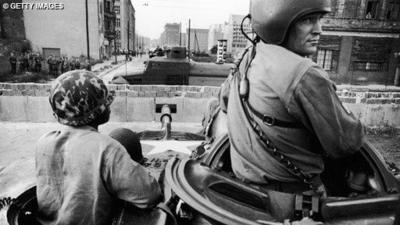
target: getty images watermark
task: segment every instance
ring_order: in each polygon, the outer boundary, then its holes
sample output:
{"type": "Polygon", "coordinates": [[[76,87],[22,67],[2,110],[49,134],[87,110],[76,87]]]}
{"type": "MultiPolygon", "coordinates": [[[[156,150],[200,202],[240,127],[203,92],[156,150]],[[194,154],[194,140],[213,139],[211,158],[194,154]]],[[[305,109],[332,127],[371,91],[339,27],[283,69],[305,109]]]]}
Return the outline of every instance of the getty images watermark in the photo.
{"type": "Polygon", "coordinates": [[[64,8],[64,3],[51,3],[39,2],[37,3],[3,3],[2,5],[3,9],[8,10],[6,9],[19,10],[63,10],[64,8]]]}

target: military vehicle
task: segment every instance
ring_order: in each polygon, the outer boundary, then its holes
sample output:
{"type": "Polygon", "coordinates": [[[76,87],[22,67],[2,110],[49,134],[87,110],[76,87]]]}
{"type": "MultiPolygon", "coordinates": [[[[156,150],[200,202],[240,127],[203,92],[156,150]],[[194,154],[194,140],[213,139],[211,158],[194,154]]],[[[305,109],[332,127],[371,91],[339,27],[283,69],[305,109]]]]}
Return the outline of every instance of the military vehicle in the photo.
{"type": "Polygon", "coordinates": [[[132,73],[123,72],[115,74],[110,83],[120,83],[122,79],[125,83],[132,84],[143,84],[154,85],[158,84],[175,85],[208,85],[217,86],[222,83],[229,73],[233,65],[234,64],[228,63],[222,64],[202,62],[197,62],[190,59],[186,56],[186,47],[173,47],[167,51],[166,56],[161,55],[158,50],[154,53],[151,54],[151,58],[143,63],[145,63],[143,70],[131,72],[132,73]]]}
{"type": "MultiPolygon", "coordinates": [[[[220,110],[212,115],[204,131],[205,137],[192,133],[171,131],[171,119],[169,115],[170,109],[165,105],[161,118],[162,126],[161,131],[141,131],[142,146],[151,140],[160,143],[155,152],[148,154],[146,166],[157,176],[161,177],[164,190],[165,200],[163,206],[150,211],[143,211],[124,205],[112,224],[206,224],[243,224],[247,225],[280,224],[286,219],[295,219],[299,220],[304,217],[311,217],[326,224],[393,224],[396,208],[400,201],[400,170],[392,164],[386,162],[377,150],[368,141],[363,144],[361,151],[344,161],[325,159],[326,169],[322,175],[322,179],[328,191],[328,197],[320,198],[306,194],[299,195],[267,190],[262,190],[244,183],[235,177],[231,167],[228,136],[225,116],[220,110]],[[178,142],[182,143],[192,140],[186,149],[179,148],[178,142]],[[172,140],[176,141],[175,145],[165,144],[172,140]]],[[[7,220],[10,225],[16,225],[35,224],[35,212],[37,205],[35,195],[35,189],[33,179],[31,184],[20,190],[14,191],[15,195],[1,200],[3,205],[9,205],[7,213],[7,220]]]]}

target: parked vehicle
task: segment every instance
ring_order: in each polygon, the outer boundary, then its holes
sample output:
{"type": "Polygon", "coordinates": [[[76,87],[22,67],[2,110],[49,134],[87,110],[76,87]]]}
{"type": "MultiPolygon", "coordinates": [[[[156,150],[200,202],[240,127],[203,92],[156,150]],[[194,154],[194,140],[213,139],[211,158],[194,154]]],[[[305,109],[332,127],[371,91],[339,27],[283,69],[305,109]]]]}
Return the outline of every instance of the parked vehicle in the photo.
{"type": "Polygon", "coordinates": [[[145,66],[141,70],[137,70],[130,72],[126,72],[116,73],[110,83],[119,83],[122,77],[125,83],[131,84],[158,85],[162,84],[167,85],[199,85],[202,80],[211,80],[214,86],[217,86],[225,80],[234,64],[231,63],[217,64],[213,62],[197,62],[186,57],[186,49],[183,47],[174,47],[167,51],[166,56],[159,54],[163,52],[161,48],[154,50],[154,52],[150,53],[150,59],[144,62],[145,66]],[[154,57],[156,56],[163,56],[161,57],[154,57]]]}

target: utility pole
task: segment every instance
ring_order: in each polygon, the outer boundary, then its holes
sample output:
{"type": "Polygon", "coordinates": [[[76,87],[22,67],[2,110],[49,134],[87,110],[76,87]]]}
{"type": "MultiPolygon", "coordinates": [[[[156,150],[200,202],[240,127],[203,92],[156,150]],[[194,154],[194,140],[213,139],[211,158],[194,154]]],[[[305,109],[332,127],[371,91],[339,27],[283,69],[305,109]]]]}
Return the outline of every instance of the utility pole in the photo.
{"type": "Polygon", "coordinates": [[[130,21],[128,17],[128,25],[127,40],[127,46],[128,53],[129,55],[130,44],[129,46],[130,38],[129,40],[130,36],[130,21]]]}
{"type": "Polygon", "coordinates": [[[86,21],[86,34],[87,50],[87,55],[88,63],[87,70],[90,71],[91,71],[90,57],[90,53],[89,38],[89,29],[88,16],[89,18],[88,11],[88,0],[85,0],[85,5],[86,21]]]}
{"type": "Polygon", "coordinates": [[[141,49],[140,56],[141,56],[144,49],[144,38],[145,37],[141,36],[141,49]]]}
{"type": "Polygon", "coordinates": [[[114,42],[114,52],[115,60],[115,64],[117,64],[117,48],[116,41],[117,37],[115,35],[114,42]]]}
{"type": "Polygon", "coordinates": [[[180,21],[179,32],[179,46],[181,46],[181,23],[180,21]]]}
{"type": "Polygon", "coordinates": [[[127,38],[127,51],[125,57],[126,60],[125,65],[125,76],[127,76],[127,65],[129,57],[129,50],[130,44],[129,46],[130,38],[129,40],[130,34],[130,21],[129,17],[128,17],[127,38]]]}
{"type": "Polygon", "coordinates": [[[191,26],[191,21],[189,18],[189,22],[188,35],[188,58],[190,62],[190,36],[191,30],[190,32],[191,26]]]}

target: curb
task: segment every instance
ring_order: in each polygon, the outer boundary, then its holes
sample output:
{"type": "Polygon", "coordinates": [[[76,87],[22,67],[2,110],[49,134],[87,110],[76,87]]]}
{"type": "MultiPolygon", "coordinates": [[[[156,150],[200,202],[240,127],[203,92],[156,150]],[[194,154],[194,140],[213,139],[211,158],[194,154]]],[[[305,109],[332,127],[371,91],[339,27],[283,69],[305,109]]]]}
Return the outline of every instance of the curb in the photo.
{"type": "Polygon", "coordinates": [[[101,78],[108,73],[113,71],[119,68],[125,64],[124,62],[126,61],[122,61],[120,62],[117,63],[119,64],[113,65],[112,66],[110,69],[106,69],[106,70],[100,72],[97,76],[101,78]]]}

